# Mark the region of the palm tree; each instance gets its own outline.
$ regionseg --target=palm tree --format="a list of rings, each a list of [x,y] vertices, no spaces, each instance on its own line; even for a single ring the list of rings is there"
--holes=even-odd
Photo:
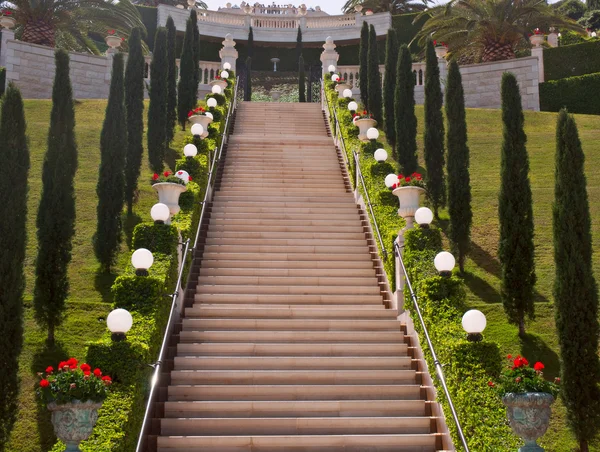
[[[422,11],[426,9],[427,3],[433,0],[422,0],[418,1],[406,0],[347,0],[342,9],[345,14],[353,12],[356,6],[361,5],[365,9],[371,9],[374,13],[383,12],[389,12],[393,14],[401,14],[418,11]]]
[[[452,0],[445,5],[441,5],[422,13],[415,19],[415,23],[423,19],[427,19],[417,38],[423,46],[430,37],[438,41],[445,42],[453,56],[465,62],[488,62],[515,58],[515,48],[528,46],[528,36],[535,29],[547,30],[551,26],[583,32],[582,28],[573,21],[561,15],[543,0]]]
[[[88,33],[98,33],[104,36],[108,30],[114,30],[119,36],[127,37],[132,27],[138,27],[145,31],[145,27],[137,10],[130,0],[11,0],[5,4],[15,11],[14,17],[17,21],[17,33],[22,41],[46,46],[63,48],[68,50],[99,53],[93,41],[89,38]]]

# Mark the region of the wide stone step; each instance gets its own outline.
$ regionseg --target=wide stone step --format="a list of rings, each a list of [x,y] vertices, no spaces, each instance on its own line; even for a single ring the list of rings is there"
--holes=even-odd
[[[305,385],[316,384],[410,384],[416,383],[417,373],[413,370],[282,370],[172,370],[171,375],[171,381],[173,385],[188,384],[223,384],[227,385],[248,384],[260,385],[265,384],[301,384]]]
[[[286,255],[306,254],[307,256],[317,260],[320,255],[352,255],[356,256],[365,255],[370,258],[369,252],[370,250],[367,244],[348,245],[340,246],[316,245],[273,245],[245,244],[223,245],[206,243],[205,250],[206,254],[215,253],[227,254],[230,253],[246,253],[250,254],[255,253],[265,255],[273,254]]]
[[[373,263],[369,260],[346,261],[346,262],[327,260],[314,261],[266,260],[226,260],[204,259],[201,264],[203,269],[243,269],[254,269],[258,270],[269,269],[277,269],[288,270],[301,269],[304,271],[318,271],[322,269],[328,269],[332,271],[343,271],[358,269],[368,269],[373,272]]]
[[[309,322],[303,319],[231,319],[227,318],[215,319],[206,319],[184,318],[182,321],[183,329],[189,331],[189,330],[208,331],[237,330],[250,331],[255,330],[287,333],[297,331],[335,331],[339,332],[348,331],[364,332],[369,331],[400,331],[402,325],[395,319],[377,319],[373,320],[353,319],[313,319]]]
[[[365,233],[361,231],[353,232],[330,231],[328,232],[304,232],[298,231],[294,232],[288,231],[283,232],[269,231],[246,231],[248,232],[224,230],[220,228],[217,230],[208,230],[207,239],[245,239],[280,240],[284,239],[303,240],[309,240],[313,239],[322,240],[366,240]]]
[[[326,305],[331,306],[336,305],[363,305],[367,306],[376,305],[382,305],[383,302],[380,294],[374,295],[337,295],[301,294],[299,295],[281,294],[195,294],[194,300],[199,303],[207,303],[216,304],[220,303],[229,304],[252,304],[270,306],[279,304],[296,305],[310,305],[321,306]]]
[[[347,277],[293,276],[205,276],[199,279],[199,284],[204,286],[209,285],[225,285],[229,286],[234,285],[259,286],[306,286],[310,285],[315,286],[337,286],[341,285],[350,286],[365,286],[372,285],[378,289],[378,281],[374,274],[370,276],[364,277]]]
[[[349,222],[336,218],[328,218],[314,219],[303,216],[299,218],[289,218],[283,219],[273,218],[267,219],[254,217],[244,218],[220,218],[214,217],[210,219],[210,224],[218,225],[215,231],[219,231],[228,226],[244,225],[249,227],[254,226],[259,226],[267,231],[269,227],[302,227],[304,232],[312,231],[313,232],[323,232],[334,233],[338,231],[343,232],[353,231],[354,232],[359,231],[363,232],[366,225],[366,221],[356,217],[354,221]]]
[[[371,356],[403,356],[407,354],[408,345],[403,343],[394,343],[390,344],[382,343],[363,344],[359,343],[330,344],[324,343],[303,344],[277,343],[270,344],[258,343],[178,343],[177,348],[177,356],[322,356]]]
[[[214,237],[206,238],[205,246],[242,246],[247,247],[252,246],[265,247],[263,246],[276,247],[288,247],[293,250],[298,246],[309,247],[341,247],[349,251],[361,246],[368,247],[369,244],[364,236],[358,239],[347,239],[339,238],[335,239],[329,238],[317,238],[297,239],[293,237],[285,238],[250,238]]]
[[[216,268],[203,266],[208,263],[203,263],[200,272],[200,277],[217,276],[234,276],[238,277],[247,276],[293,277],[343,277],[347,278],[366,277],[372,277],[376,274],[374,268],[354,269],[348,269],[304,268],[248,268],[224,267]]]
[[[256,343],[291,343],[295,344],[310,343],[329,343],[333,344],[352,343],[378,343],[395,341],[399,343],[404,342],[404,333],[400,331],[268,331],[252,330],[248,331],[236,330],[209,330],[205,331],[193,330],[187,330],[180,332],[181,342],[190,342],[237,343],[241,342]]]
[[[282,295],[289,294],[293,295],[298,294],[317,294],[322,295],[339,294],[354,295],[358,294],[363,295],[376,295],[381,293],[381,289],[378,285],[360,286],[331,286],[327,285],[321,286],[307,286],[301,285],[297,286],[275,285],[260,285],[256,286],[250,285],[213,285],[199,284],[197,287],[197,294],[215,293],[240,294],[251,294],[264,295],[269,294]]]
[[[289,203],[294,203],[298,202],[305,203],[326,203],[330,204],[345,203],[350,203],[355,204],[353,195],[348,193],[344,195],[326,196],[278,196],[275,194],[272,196],[257,196],[249,195],[233,196],[226,193],[219,193],[215,198],[214,204],[238,202],[260,203],[262,205],[278,204],[282,202]]]
[[[220,208],[228,209],[253,208],[258,204],[261,209],[284,209],[329,209],[333,212],[348,210],[358,210],[356,205],[351,198],[346,198],[342,203],[335,199],[335,202],[314,202],[294,200],[289,200],[285,199],[262,202],[251,201],[251,197],[245,200],[235,201],[229,200],[223,202],[219,196],[212,204],[213,210]]]
[[[278,308],[272,307],[247,307],[241,308],[234,305],[226,308],[212,305],[205,305],[201,303],[196,303],[192,308],[186,308],[185,313],[186,318],[235,318],[258,319],[285,319],[289,318],[302,319],[396,319],[398,315],[398,310],[386,309],[382,306],[372,309],[347,309],[343,311],[337,307],[323,308],[299,308],[292,306]]]
[[[227,251],[218,247],[213,247],[209,250],[205,250],[203,257],[207,260],[217,260],[215,259],[229,260],[268,261],[266,262],[287,260],[290,261],[306,261],[314,264],[319,261],[365,261],[372,262],[373,258],[367,252],[366,246],[364,252],[351,254],[345,253],[335,253],[325,252],[319,255],[315,253],[300,253],[292,251],[286,253],[282,252],[264,251],[253,251],[236,247],[236,252]]]
[[[222,219],[226,221],[237,220],[250,219],[260,215],[260,219],[268,220],[300,220],[304,221],[327,220],[332,218],[332,214],[325,211],[313,213],[292,211],[287,212],[281,211],[253,213],[251,212],[238,212],[226,210],[212,212],[211,218],[218,219]],[[358,210],[349,211],[335,214],[334,218],[339,221],[350,222],[358,225],[361,219]]]
[[[376,417],[425,416],[426,402],[422,400],[376,400],[366,403],[362,401],[340,400],[322,401],[316,400],[308,401],[196,401],[192,402],[180,401],[165,403],[165,414],[167,418],[226,418],[230,417],[241,418],[263,417],[267,418],[288,417],[302,418],[307,417]]]

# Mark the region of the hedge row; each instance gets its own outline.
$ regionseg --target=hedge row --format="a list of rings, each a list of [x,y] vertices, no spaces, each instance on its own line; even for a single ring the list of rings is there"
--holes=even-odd
[[[171,225],[144,223],[136,225],[133,232],[131,249],[146,248],[153,252],[154,260],[148,276],[136,276],[134,268],[130,267],[116,279],[111,289],[113,297],[113,308],[126,308],[133,316],[133,327],[127,334],[127,340],[120,342],[113,342],[107,330],[103,338],[88,345],[86,362],[101,369],[112,377],[114,383],[108,396],[99,412],[99,418],[91,437],[80,445],[83,452],[129,452],[135,449],[145,410],[146,398],[153,369],[148,365],[155,361],[159,353],[171,306],[171,294],[177,281],[179,265],[177,253],[179,237],[192,239],[199,222],[201,198],[205,195],[199,184],[193,181],[188,183],[187,190],[180,197],[181,212],[173,217]],[[224,97],[224,105],[218,108],[221,120],[215,121],[213,137],[206,139],[208,146],[218,146],[226,118],[225,112],[232,96],[229,89],[229,94]],[[200,154],[193,159],[195,164],[184,158],[177,161],[178,169],[191,165],[200,172],[199,182],[204,186],[207,172],[207,154]],[[58,442],[51,452],[65,451],[64,443]],[[230,86],[235,82],[235,75],[231,72]]]
[[[559,80],[546,82],[539,85],[540,93],[540,105],[542,111],[549,111],[558,112],[562,107],[567,107],[570,113],[591,114],[600,114],[600,72],[593,74],[566,78]]]
[[[592,41],[580,44],[568,45],[552,48],[544,48],[544,64],[545,80],[548,81],[561,79],[569,77],[578,76],[600,72],[600,41]]]
[[[461,326],[461,319],[464,311],[465,291],[463,280],[456,276],[445,278],[439,276],[433,264],[434,257],[442,248],[442,237],[439,230],[433,227],[429,229],[412,229],[405,234],[405,262],[419,301],[430,334],[440,360],[447,366],[444,368],[448,386],[471,450],[483,451],[514,450],[519,440],[512,435],[506,419],[505,409],[495,391],[488,387],[488,382],[499,374],[502,361],[497,344],[489,342],[469,343]],[[398,172],[398,167],[391,157],[384,163],[377,163],[373,157],[374,150],[382,146],[392,155],[382,130],[379,143],[360,143],[357,138],[357,127],[353,126],[351,115],[347,108],[348,99],[339,99],[329,75],[326,75],[325,87],[331,115],[336,110],[350,161],[352,162],[352,149],[360,149],[360,165],[388,257],[381,256],[390,284],[395,283],[395,261],[393,255],[393,242],[404,222],[397,214],[398,200],[384,184],[385,174]],[[460,445],[456,429],[441,387],[435,378],[436,388],[446,416],[446,420],[456,447]],[[430,371],[434,374],[434,365],[419,324],[415,317],[414,323],[421,340]],[[405,304],[409,310],[412,305],[409,301]],[[406,293],[405,300],[410,300],[410,296]],[[354,173],[349,175],[354,182]]]

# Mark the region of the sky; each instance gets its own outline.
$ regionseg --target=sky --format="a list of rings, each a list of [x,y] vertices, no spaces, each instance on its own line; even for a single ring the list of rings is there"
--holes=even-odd
[[[293,4],[297,6],[304,4],[308,7],[320,6],[322,10],[332,15],[341,14],[341,9],[347,0],[319,0],[315,1],[307,0],[276,0],[275,4],[280,5]],[[205,0],[209,10],[216,10],[220,7],[225,7],[226,3],[230,2],[230,3],[239,5],[244,0]],[[252,4],[258,2],[267,5],[271,5],[274,0],[245,0]]]

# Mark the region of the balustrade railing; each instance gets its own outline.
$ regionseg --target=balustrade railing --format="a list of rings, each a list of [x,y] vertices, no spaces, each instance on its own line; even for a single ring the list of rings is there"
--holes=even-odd
[[[341,65],[337,67],[337,73],[355,88],[359,88],[359,65]],[[416,86],[423,86],[425,81],[425,62],[417,62],[412,64],[412,68]],[[379,71],[381,75],[382,82],[383,82],[385,70],[385,65],[379,65]]]
[[[223,12],[218,12],[212,11],[205,10],[197,12],[198,21],[202,22],[222,24],[227,25],[242,26],[246,26],[246,21],[245,16],[239,14],[235,14]]]
[[[257,28],[266,28],[289,29],[297,29],[300,24],[300,19],[295,19],[287,18],[284,16],[277,17],[257,16],[252,16],[251,21],[252,27]]]
[[[342,16],[331,16],[311,17],[307,17],[306,24],[306,28],[314,29],[327,28],[331,28],[352,27],[356,25],[356,15],[344,15]]]
[[[221,63],[219,62],[200,61],[199,65],[201,73],[199,83],[203,84],[207,84],[214,80],[218,72],[221,68]],[[144,76],[145,82],[149,83],[151,78],[150,75],[150,67],[152,60],[152,56],[145,56],[145,67]],[[176,68],[177,66],[176,74],[177,80],[179,80],[180,72],[180,59],[176,59]]]

